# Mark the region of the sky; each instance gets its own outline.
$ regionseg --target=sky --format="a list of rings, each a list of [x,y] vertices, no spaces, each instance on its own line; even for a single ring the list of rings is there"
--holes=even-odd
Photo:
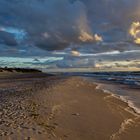
[[[74,68],[96,68],[103,69],[136,68],[140,68],[140,0],[29,0],[0,0],[0,66],[3,67],[7,66],[10,67],[25,67],[49,69]]]

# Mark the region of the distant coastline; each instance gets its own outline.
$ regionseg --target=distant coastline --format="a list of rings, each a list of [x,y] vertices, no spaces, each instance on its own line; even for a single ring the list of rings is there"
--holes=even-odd
[[[26,68],[13,68],[3,67],[5,68],[0,67],[0,73],[5,72],[15,72],[28,73],[41,73],[41,71],[36,69]]]

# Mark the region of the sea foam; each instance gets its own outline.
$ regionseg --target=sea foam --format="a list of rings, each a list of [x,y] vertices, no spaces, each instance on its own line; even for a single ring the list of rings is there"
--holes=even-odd
[[[124,96],[118,95],[110,91],[109,90],[102,87],[102,84],[98,84],[96,87],[97,90],[101,90],[105,93],[107,93],[111,95],[111,96],[116,98],[128,104],[128,106],[134,110],[139,116],[140,114],[140,108],[135,105],[134,102],[128,99],[127,96]],[[132,111],[131,113],[133,113]]]

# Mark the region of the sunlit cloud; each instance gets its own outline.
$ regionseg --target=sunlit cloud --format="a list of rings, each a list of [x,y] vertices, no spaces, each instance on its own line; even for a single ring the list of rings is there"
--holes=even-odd
[[[109,68],[115,69],[116,68],[131,68],[129,69],[134,68],[140,68],[140,60],[134,61],[136,60],[126,61],[128,60],[124,60],[120,61],[107,61],[97,62],[95,65],[95,67],[100,69]]]
[[[79,37],[79,40],[83,42],[99,42],[103,41],[102,37],[96,34],[95,35],[89,34],[90,33],[83,31],[85,30],[82,30]]]
[[[81,55],[80,52],[76,51],[71,51],[71,55],[74,56],[80,56]]]
[[[103,38],[97,34],[94,35],[95,41],[100,42],[104,41],[103,40]]]
[[[89,25],[89,22],[85,11],[82,11],[81,15],[79,16],[77,20],[77,24],[79,31],[79,35],[78,39],[82,42],[86,43],[87,42],[94,42],[92,43],[96,42],[100,42],[103,41],[102,37],[96,34],[94,35],[93,31]]]
[[[134,39],[134,43],[139,44],[140,44],[140,22],[133,22],[130,28],[129,33],[133,38]]]
[[[111,55],[116,55],[121,53],[118,51],[112,51],[99,53],[81,53],[77,51],[71,51],[72,56],[81,56],[85,57],[92,56],[90,57],[94,56],[98,56]]]

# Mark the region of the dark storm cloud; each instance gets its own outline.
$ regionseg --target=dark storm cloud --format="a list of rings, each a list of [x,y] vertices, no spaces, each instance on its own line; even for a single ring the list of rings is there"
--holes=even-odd
[[[139,45],[135,45],[133,42],[133,38],[127,33],[132,23],[135,22],[140,21],[140,0],[73,0],[0,0],[0,51],[1,49],[0,56],[9,56],[7,55],[16,56],[60,56],[65,58],[56,64],[59,67],[83,67],[94,66],[96,60],[102,60],[100,59],[110,60],[114,60],[139,59],[139,53],[121,53],[117,55],[112,56],[108,55],[104,56],[96,56],[90,54],[104,53],[105,52],[116,51],[121,52],[134,50],[138,50],[140,49]],[[85,56],[78,56],[76,57],[70,53],[72,51],[77,51],[82,54]],[[62,52],[59,53],[60,49]]]
[[[0,31],[0,43],[5,44],[11,46],[16,46],[17,44],[17,43],[13,36],[12,35],[12,34],[6,32]]]
[[[133,20],[139,20],[140,18],[139,10],[138,10],[140,3],[138,0],[130,1],[132,0],[116,0],[118,1],[110,0],[59,0],[61,1],[55,0],[19,0],[21,1],[15,0],[0,0],[0,16],[1,26],[7,26],[25,30],[27,33],[27,39],[24,41],[28,44],[33,44],[43,49],[50,50],[57,50],[66,48],[69,44],[74,43],[81,44],[81,40],[79,40],[80,32],[83,31],[82,39],[90,35],[86,41],[93,38],[91,36],[95,33],[100,33],[103,37],[104,41],[120,41],[126,40],[127,36],[127,32],[128,28]],[[5,38],[4,43],[10,45],[14,43],[7,43],[7,40]],[[10,40],[14,40],[12,36]],[[19,41],[15,41],[16,45]],[[89,34],[84,34],[86,32]]]
[[[27,43],[31,43],[40,47],[44,49],[50,50],[61,49],[65,48],[71,42],[78,42],[79,31],[79,27],[78,21],[81,17],[80,21],[83,26],[87,26],[86,29],[88,27],[88,23],[86,23],[86,18],[85,7],[83,3],[79,1],[72,3],[68,1],[64,0],[59,1],[55,0],[29,0],[31,1],[25,0],[18,1],[16,0],[3,0],[1,1],[0,2],[0,14],[1,26],[8,26],[16,28],[23,29],[28,33],[28,40],[26,40]]]
[[[128,31],[132,22],[140,21],[140,1],[138,0],[96,0],[80,0],[86,5],[87,9],[87,13],[90,24],[94,30],[102,35],[105,42],[111,42],[131,40]]]
[[[140,3],[140,1],[138,0],[104,0],[80,0],[86,5],[87,9],[88,15],[93,22],[94,20],[93,24],[97,23],[102,24],[102,23],[107,26],[109,23],[110,27],[115,26],[117,26],[125,23],[126,25],[128,21],[136,20],[140,19],[139,9]],[[127,24],[126,26],[128,26]]]

